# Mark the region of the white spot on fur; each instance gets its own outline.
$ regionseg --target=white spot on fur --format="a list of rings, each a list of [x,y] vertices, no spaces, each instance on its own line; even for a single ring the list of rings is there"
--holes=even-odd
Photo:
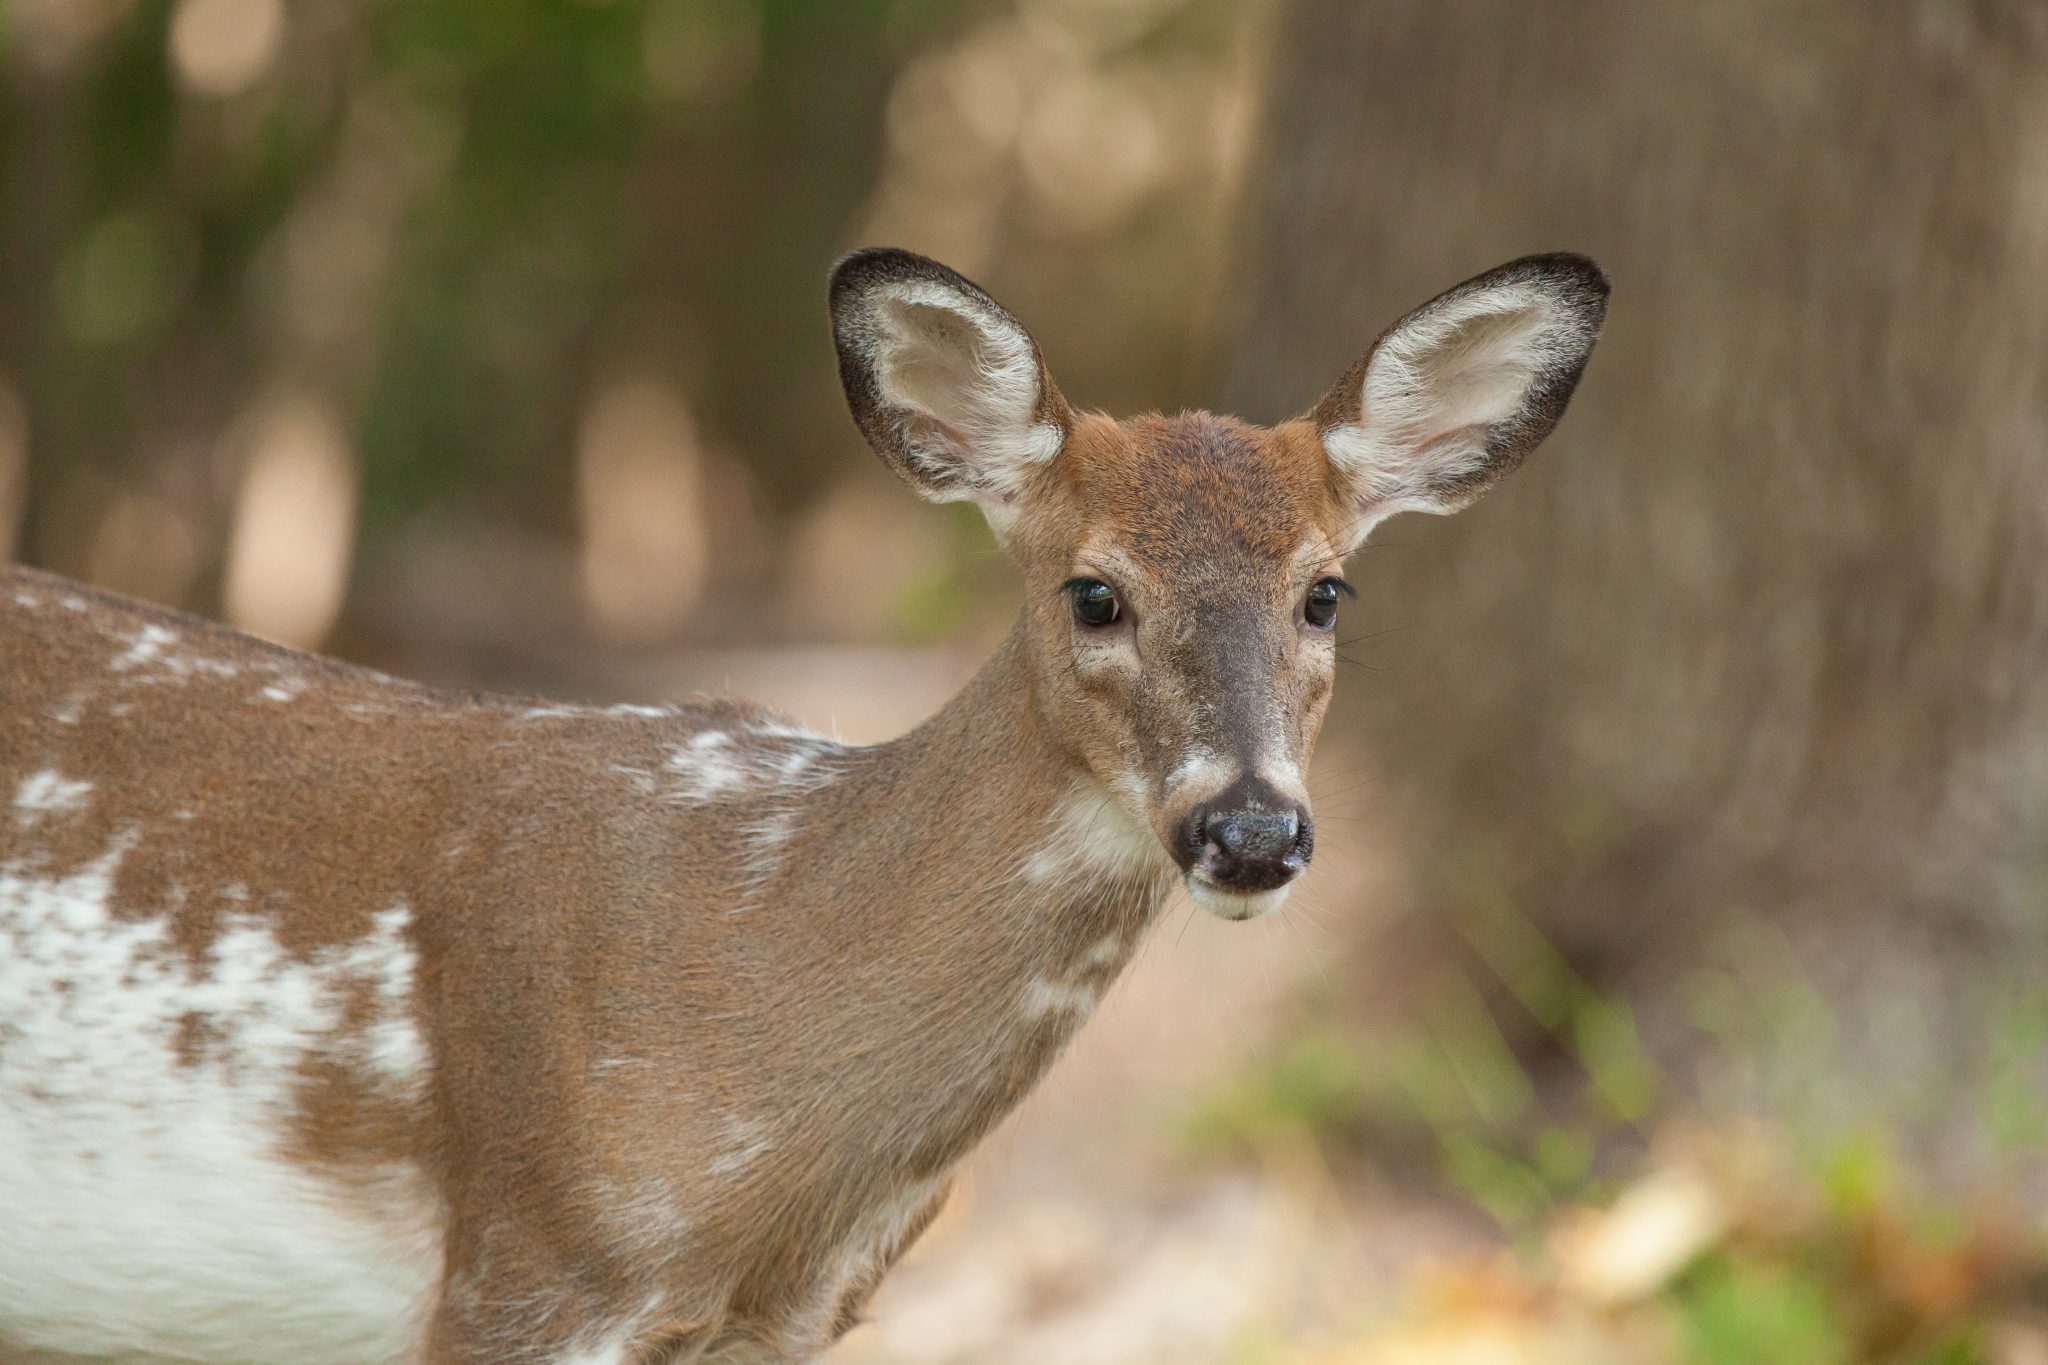
[[[171,648],[181,640],[176,632],[154,624],[144,624],[133,634],[110,632],[116,640],[127,645],[127,649],[109,663],[110,671],[133,675],[127,685],[160,683],[167,680],[184,680],[200,675],[231,679],[241,672],[241,665],[225,660],[195,655],[171,653]]]
[[[658,789],[658,783],[652,771],[632,765],[616,764],[610,766],[613,772],[626,777],[636,792],[646,795],[653,795]]]
[[[621,1245],[640,1257],[672,1254],[682,1249],[691,1225],[671,1184],[660,1176],[648,1176],[625,1183],[614,1181],[596,1181],[591,1192],[606,1226]]]
[[[1128,812],[1124,803],[1095,782],[1084,779],[1076,783],[1054,808],[1046,841],[1026,859],[1022,873],[1028,881],[1043,882],[1083,877],[1138,879],[1165,871],[1166,856],[1156,836]]]
[[[1022,993],[1020,1007],[1027,1018],[1039,1019],[1058,1014],[1085,1015],[1092,1011],[1099,997],[1098,988],[1084,983],[1073,983],[1037,978],[1028,982]]]
[[[94,1357],[304,1361],[309,1365],[357,1365],[409,1358],[424,1327],[440,1270],[440,1218],[421,1173],[407,1166],[353,1173],[344,1191],[282,1155],[302,1062],[334,1044],[344,1011],[339,985],[367,971],[382,998],[410,982],[410,957],[389,947],[404,911],[386,912],[366,941],[307,962],[286,954],[266,925],[236,909],[198,964],[173,943],[167,914],[115,915],[115,873],[138,837],[131,832],[95,861],[62,873],[17,859],[0,862],[0,1153],[0,1201],[9,1229],[0,1242],[0,1330],[27,1347]],[[195,1021],[206,1026],[201,1054],[180,1059],[180,1033]]]
[[[850,1285],[867,1277],[901,1250],[909,1229],[943,1187],[943,1177],[911,1182],[892,1195],[879,1201],[860,1216],[834,1256],[832,1270],[819,1279],[819,1293],[813,1298],[807,1322],[793,1323],[789,1338],[807,1343],[829,1339],[829,1328]],[[752,1365],[766,1365],[771,1360],[784,1359],[779,1354],[740,1358]]]
[[[672,778],[666,792],[670,799],[691,803],[741,799],[757,791],[789,799],[830,782],[837,772],[825,759],[839,746],[812,733],[780,725],[749,728],[737,736],[724,730],[706,730],[671,748],[663,769]],[[780,843],[787,830],[769,815],[752,826],[757,845]]]
[[[1127,940],[1117,935],[1106,935],[1093,944],[1081,961],[1085,967],[1103,967],[1121,963],[1131,951]]]
[[[177,635],[168,629],[152,624],[145,624],[135,635],[119,637],[129,644],[128,650],[113,660],[110,667],[116,671],[128,671],[142,666],[159,657],[164,647],[177,642]]]
[[[781,849],[796,830],[797,813],[794,808],[784,807],[747,825],[742,832],[749,853],[741,865],[748,885],[748,896],[729,913],[740,913],[754,902],[781,866]]]
[[[621,1328],[609,1333],[596,1345],[578,1348],[565,1355],[556,1357],[555,1365],[627,1365],[626,1352],[630,1344],[632,1328]]]
[[[706,1169],[711,1174],[722,1176],[736,1176],[773,1148],[767,1124],[761,1120],[729,1115],[722,1122],[720,1135],[721,1147],[717,1155],[707,1162]]]
[[[53,770],[44,770],[24,779],[17,790],[13,804],[18,813],[17,823],[24,826],[34,823],[46,814],[76,812],[84,809],[93,787],[92,782],[81,780],[67,780]]]
[[[411,921],[411,910],[402,903],[373,916],[373,931],[347,946],[335,961],[342,973],[371,983],[379,1010],[366,1027],[363,1040],[363,1057],[370,1067],[402,1095],[415,1098],[423,1091],[430,1055],[410,1008],[418,956],[405,935]]]
[[[15,603],[23,608],[34,609],[40,605],[40,600],[30,593],[24,592],[17,592],[12,596]]]
[[[677,779],[671,789],[672,796],[689,801],[707,801],[746,782],[749,773],[741,759],[719,752],[728,745],[728,737],[719,732],[707,732],[697,736],[688,744],[674,747],[666,764],[667,771]]]
[[[1227,786],[1235,774],[1235,766],[1208,748],[1196,748],[1188,753],[1167,777],[1163,787],[1164,800],[1168,808],[1190,802],[1196,794],[1211,795]]]

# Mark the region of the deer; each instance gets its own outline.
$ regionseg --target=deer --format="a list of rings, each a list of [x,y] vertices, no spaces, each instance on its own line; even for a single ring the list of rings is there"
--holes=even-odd
[[[884,463],[927,500],[975,503],[1023,577],[1026,601],[1008,637],[950,703],[899,739],[856,747],[729,698],[654,706],[573,704],[439,690],[290,649],[21,566],[0,570],[0,1361],[481,1365],[661,1365],[812,1361],[860,1319],[878,1282],[942,1207],[954,1168],[1060,1055],[1177,889],[1226,921],[1273,912],[1311,862],[1315,835],[1303,776],[1332,691],[1345,560],[1387,516],[1460,510],[1516,466],[1559,422],[1604,320],[1608,280],[1582,255],[1530,255],[1474,277],[1400,318],[1305,415],[1266,429],[1199,411],[1122,420],[1070,408],[1025,326],[974,283],[918,254],[867,248],[836,263],[828,291],[841,379],[855,425]]]

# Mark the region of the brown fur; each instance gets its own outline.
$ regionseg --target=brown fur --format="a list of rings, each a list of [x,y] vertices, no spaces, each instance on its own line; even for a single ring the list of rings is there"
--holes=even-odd
[[[343,1186],[394,1157],[421,1164],[448,1213],[448,1290],[434,1333],[433,1361],[535,1359],[662,1293],[668,1316],[702,1323],[706,1349],[753,1340],[773,1358],[799,1358],[825,1344],[940,1203],[939,1184],[872,1236],[874,1256],[842,1267],[834,1259],[877,1205],[942,1175],[1029,1087],[1070,1035],[1074,1018],[1012,1023],[1015,986],[1113,932],[1133,947],[1161,887],[1089,887],[1026,915],[998,913],[1015,865],[1035,841],[1067,768],[1016,680],[1020,651],[1009,646],[950,708],[905,739],[870,750],[830,749],[838,778],[817,790],[770,886],[752,893],[725,857],[761,799],[691,806],[640,794],[614,768],[660,769],[663,747],[703,731],[777,719],[726,703],[684,707],[663,718],[580,711],[533,720],[531,702],[451,695],[273,649],[229,631],[17,568],[0,571],[0,675],[8,682],[0,780],[9,789],[43,767],[93,778],[93,801],[25,851],[0,834],[0,853],[60,874],[96,857],[126,828],[143,836],[120,866],[118,904],[139,915],[186,887],[174,948],[202,962],[238,887],[294,955],[347,945],[394,900],[411,905],[422,968],[414,1005],[436,1063],[429,1095],[408,1106],[349,1065],[350,1039],[304,1073],[293,1150]],[[688,1245],[645,1247],[611,1229],[606,1191],[666,1187],[692,1216]],[[145,625],[176,632],[165,653],[234,664],[237,676],[148,681],[107,670]],[[708,1182],[702,1155],[721,1141],[706,1114],[751,1110],[776,1138],[743,1181]],[[314,684],[289,704],[252,701],[266,681],[297,674]],[[542,1319],[494,1320],[491,1306],[540,1297]],[[191,1021],[193,1056],[205,1049],[209,1021]],[[788,753],[793,742],[763,735],[758,750]],[[939,828],[907,809],[950,811]]]

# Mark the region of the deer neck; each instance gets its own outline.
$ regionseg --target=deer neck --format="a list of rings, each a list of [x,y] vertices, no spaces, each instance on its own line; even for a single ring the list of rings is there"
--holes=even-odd
[[[810,864],[810,884],[783,902],[801,922],[787,940],[812,960],[783,979],[832,982],[808,1004],[819,1033],[860,1038],[866,1075],[848,1089],[887,1128],[925,1133],[919,1164],[949,1162],[1026,1092],[1090,1012],[1132,954],[1171,884],[1171,867],[1156,838],[1062,747],[1035,695],[1022,622],[976,677],[933,718],[898,740],[851,753],[842,779],[817,794],[817,815],[830,831]]]

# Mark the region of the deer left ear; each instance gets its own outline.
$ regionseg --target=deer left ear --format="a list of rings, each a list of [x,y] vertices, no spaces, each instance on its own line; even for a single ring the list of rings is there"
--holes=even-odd
[[[1562,253],[1524,257],[1462,283],[1410,313],[1388,330],[1311,412],[1338,484],[1350,494],[1352,525],[1346,551],[1356,546],[1379,520],[1405,510],[1447,513],[1462,509],[1517,465],[1556,426],[1578,381],[1603,321],[1610,284],[1599,266],[1583,256]]]
[[[1050,379],[1037,344],[1018,320],[976,285],[936,261],[897,249],[866,249],[842,258],[831,275],[830,304],[843,385],[856,424],[886,463],[930,501],[977,501],[1000,530],[1029,478],[1060,451],[1071,425],[1070,409]]]

